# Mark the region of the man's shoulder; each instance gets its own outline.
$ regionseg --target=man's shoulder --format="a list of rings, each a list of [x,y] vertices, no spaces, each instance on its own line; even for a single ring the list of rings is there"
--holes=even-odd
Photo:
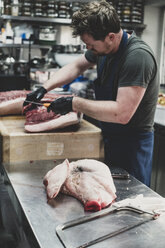
[[[145,54],[145,50],[146,51],[152,55],[154,56],[154,54],[150,46],[144,41],[139,37],[136,36],[135,32],[133,32],[128,40],[127,47],[127,51],[129,52],[133,52],[137,50],[141,51],[142,54],[143,52],[143,50]]]
[[[96,63],[97,59],[97,56],[91,51],[93,50],[87,50],[85,53],[85,57],[88,61],[92,63]]]

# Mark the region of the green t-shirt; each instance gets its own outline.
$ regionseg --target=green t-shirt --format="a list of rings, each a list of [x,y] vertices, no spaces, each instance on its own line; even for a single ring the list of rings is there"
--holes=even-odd
[[[115,77],[114,84],[115,92],[117,92],[118,87],[135,86],[140,86],[146,88],[146,92],[135,113],[127,125],[128,128],[139,131],[149,131],[153,130],[154,118],[155,110],[158,97],[159,85],[157,65],[152,51],[148,45],[140,39],[133,33],[127,41],[127,45],[120,59]],[[108,54],[102,72],[100,76],[99,84],[104,85],[108,84],[111,69],[114,57],[114,55]],[[103,56],[97,56],[90,50],[88,50],[85,55],[86,59],[91,62],[97,64],[97,71],[99,74],[99,69],[101,65],[103,60]],[[114,101],[116,98],[116,93],[114,93]]]

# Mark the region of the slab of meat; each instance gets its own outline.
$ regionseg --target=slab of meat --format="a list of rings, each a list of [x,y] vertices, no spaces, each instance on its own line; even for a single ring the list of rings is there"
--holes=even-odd
[[[51,110],[48,114],[47,109],[47,108],[43,106],[44,107],[41,106],[27,112],[26,115],[25,130],[32,133],[37,132],[49,131],[54,130],[59,128],[63,128],[69,126],[74,125],[79,123],[81,118],[80,117],[76,112],[71,112],[65,115],[57,115],[53,112]]]
[[[23,107],[23,103],[26,98],[26,95],[31,92],[30,91],[22,90],[14,90],[10,91],[0,92],[0,116],[11,115],[21,115],[22,113]],[[47,93],[42,100],[42,101],[46,102],[50,102],[54,100],[58,95],[59,98],[59,95],[52,93]]]
[[[85,211],[98,211],[108,206],[115,200],[116,196],[116,190],[111,173],[108,167],[103,163],[99,161],[92,159],[84,159],[69,163],[70,162],[66,159],[63,163],[58,165],[48,172],[45,176],[43,182],[46,188],[48,200],[56,197],[59,192],[70,195],[76,198],[81,201],[84,205]]]
[[[0,92],[0,116],[13,115],[20,115],[25,114],[26,118],[25,127],[25,131],[30,132],[39,132],[55,130],[55,129],[62,128],[73,125],[79,123],[81,119],[81,115],[74,112],[71,112],[63,116],[57,115],[51,111],[48,114],[46,107],[36,107],[35,109],[31,109],[31,104],[28,105],[23,108],[23,103],[26,98],[26,95],[31,91],[21,90],[14,90],[16,91],[12,91]],[[47,93],[40,102],[50,102],[54,100],[56,98],[64,95],[60,95],[52,93]]]
[[[0,92],[0,116],[11,115],[21,115],[22,113],[22,106],[27,94],[29,91],[20,90],[16,90],[14,91],[10,91]]]
[[[79,123],[82,117],[81,114],[75,112],[71,112],[65,115],[55,114],[53,111],[47,112],[47,108],[43,106],[33,106],[36,107],[31,109],[30,105],[26,106],[25,105],[24,111],[26,116],[25,129],[28,132],[39,132],[55,130],[55,129],[62,128],[69,126],[74,125]],[[50,102],[59,97],[60,96],[56,94],[50,95],[52,94],[46,94],[44,98],[40,101],[43,103],[44,102]]]

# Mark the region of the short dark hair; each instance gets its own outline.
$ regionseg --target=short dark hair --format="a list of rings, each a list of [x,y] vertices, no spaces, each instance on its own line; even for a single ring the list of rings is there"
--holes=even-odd
[[[92,35],[92,37],[96,40],[104,40],[106,36],[109,32],[118,33],[121,29],[120,25],[120,21],[115,9],[114,9],[112,5],[104,0],[100,1],[98,1],[90,2],[86,4],[79,10],[74,13],[72,17],[72,21],[71,26],[73,30],[72,33],[73,37],[81,36],[85,33]]]

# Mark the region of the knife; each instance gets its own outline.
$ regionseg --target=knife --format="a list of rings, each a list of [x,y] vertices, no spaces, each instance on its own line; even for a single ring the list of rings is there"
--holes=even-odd
[[[25,100],[25,102],[28,102],[29,103],[38,105],[48,107],[50,106],[50,103],[41,103],[30,101]]]

